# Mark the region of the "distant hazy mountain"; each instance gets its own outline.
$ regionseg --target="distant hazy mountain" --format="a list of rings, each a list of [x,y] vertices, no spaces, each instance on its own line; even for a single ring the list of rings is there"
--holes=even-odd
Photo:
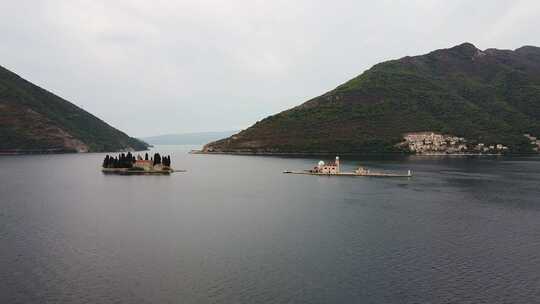
[[[0,66],[0,153],[31,153],[54,152],[93,152],[127,150],[143,150],[147,148],[146,144],[112,127],[98,118],[64,99],[23,79],[14,73]]]
[[[234,136],[208,144],[204,149],[209,152],[276,153],[317,153],[321,152],[358,153],[401,152],[404,133],[411,132],[432,131],[461,136],[472,142],[479,141],[488,144],[502,143],[510,147],[510,152],[524,152],[532,150],[532,146],[523,134],[528,133],[540,138],[540,47],[526,46],[513,50],[488,49],[483,51],[468,42],[448,49],[440,49],[424,55],[403,58],[380,63],[331,91],[310,100],[296,107],[266,118]]]
[[[239,131],[222,131],[220,132],[204,132],[192,133],[170,134],[147,137],[141,138],[146,142],[155,145],[178,145],[183,144],[190,145],[188,144],[196,145],[200,144],[200,145],[226,137],[228,137],[238,132]]]

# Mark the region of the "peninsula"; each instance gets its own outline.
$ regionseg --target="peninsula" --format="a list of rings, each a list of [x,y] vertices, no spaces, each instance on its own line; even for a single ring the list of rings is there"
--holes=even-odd
[[[293,108],[263,119],[249,128],[227,138],[212,142],[203,147],[201,153],[269,154],[355,154],[404,153],[429,154],[497,154],[538,153],[540,130],[540,47],[526,46],[513,50],[490,49],[480,50],[470,43],[464,43],[447,49],[436,50],[425,55],[406,57],[377,64],[365,72],[330,91]]]

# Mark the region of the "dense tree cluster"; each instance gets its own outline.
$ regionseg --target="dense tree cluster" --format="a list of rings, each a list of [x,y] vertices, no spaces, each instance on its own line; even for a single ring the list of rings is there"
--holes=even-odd
[[[162,159],[162,161],[163,165],[169,167],[170,167],[171,162],[170,157],[170,155],[166,156]]]
[[[131,152],[126,153],[122,153],[117,156],[106,155],[103,161],[103,168],[132,168],[137,160],[143,160],[143,158],[140,154],[135,157]],[[158,153],[155,153],[154,156],[149,159],[148,153],[145,153],[144,160],[151,161],[153,165],[162,165],[166,167],[170,167],[171,161],[170,156],[162,156]]]
[[[103,167],[106,168],[131,168],[136,160],[135,156],[132,155],[131,152],[126,153],[128,154],[122,153],[117,157],[113,157],[108,155],[107,154],[103,162]]]
[[[153,161],[154,165],[158,164],[162,164],[163,166],[170,167],[171,162],[170,160],[170,156],[165,156],[161,157],[159,153],[156,153],[154,156]]]

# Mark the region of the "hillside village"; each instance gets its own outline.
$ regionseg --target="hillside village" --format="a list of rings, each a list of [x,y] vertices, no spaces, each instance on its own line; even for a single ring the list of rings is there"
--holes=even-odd
[[[533,148],[534,151],[539,152],[540,150],[540,139],[536,138],[538,137],[533,136],[530,134],[524,134],[524,136],[528,138],[530,141],[531,145],[535,146]]]
[[[419,154],[503,154],[508,151],[508,147],[500,143],[490,144],[480,143],[470,143],[465,138],[452,135],[443,134],[432,132],[417,132],[404,134],[405,146],[406,144],[411,152]]]
[[[429,155],[438,154],[503,154],[510,151],[508,147],[501,143],[492,143],[488,144],[480,142],[471,142],[466,140],[465,138],[447,134],[442,134],[431,131],[426,132],[418,132],[408,133],[404,135],[404,142],[401,144],[408,147],[409,151],[418,154],[425,154]],[[538,152],[540,151],[540,139],[530,134],[523,134],[530,142],[533,151]]]

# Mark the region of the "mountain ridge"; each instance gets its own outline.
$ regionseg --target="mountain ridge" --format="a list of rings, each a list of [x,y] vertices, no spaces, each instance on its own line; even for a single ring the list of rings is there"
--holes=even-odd
[[[528,133],[540,136],[540,47],[524,46],[514,50],[487,49],[482,51],[470,43],[463,43],[451,48],[436,50],[423,55],[404,57],[379,63],[359,75],[329,91],[292,108],[266,118],[233,136],[207,144],[204,148],[204,152],[247,153],[365,153],[408,152],[400,146],[404,133],[430,131],[462,136],[472,141],[504,144],[510,146],[510,152],[520,153],[532,149],[523,134]]]
[[[98,152],[128,150],[143,150],[147,149],[147,144],[137,139],[131,137],[109,125],[97,117],[72,103],[36,85],[1,66],[0,68],[0,153],[34,153],[67,152]]]

